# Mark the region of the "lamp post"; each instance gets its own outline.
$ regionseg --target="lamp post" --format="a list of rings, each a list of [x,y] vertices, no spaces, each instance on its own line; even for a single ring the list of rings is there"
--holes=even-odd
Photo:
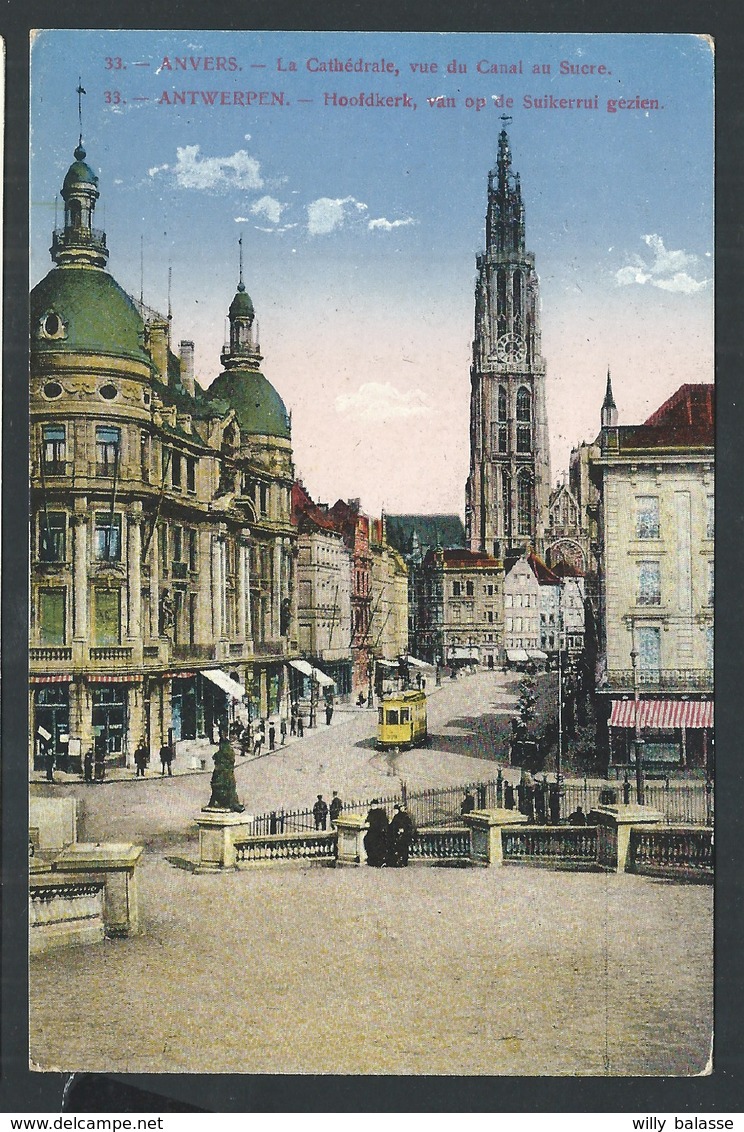
[[[642,763],[642,753],[644,742],[641,736],[639,713],[638,660],[638,654],[633,643],[630,654],[633,676],[634,714],[634,743],[636,786],[636,800],[638,805],[644,806],[644,785]]]

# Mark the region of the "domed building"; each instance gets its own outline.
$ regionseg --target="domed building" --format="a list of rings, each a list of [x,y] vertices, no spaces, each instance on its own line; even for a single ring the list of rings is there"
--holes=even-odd
[[[143,740],[154,757],[166,742],[183,758],[196,758],[226,723],[240,716],[278,713],[287,694],[286,663],[296,649],[295,536],[290,519],[290,492],[294,476],[289,415],[280,397],[258,369],[261,359],[254,337],[255,311],[241,281],[230,311],[231,338],[222,356],[224,371],[207,392],[194,379],[193,342],[182,342],[178,358],[170,347],[170,320],[131,298],[106,270],[109,253],[104,232],[92,226],[100,188],[81,141],[63,183],[64,227],[54,232],[51,251],[55,266],[32,290],[30,304],[31,524],[30,728],[32,762],[39,770],[50,747],[61,770],[79,771],[86,751],[94,751],[110,765],[132,765],[134,750]]]

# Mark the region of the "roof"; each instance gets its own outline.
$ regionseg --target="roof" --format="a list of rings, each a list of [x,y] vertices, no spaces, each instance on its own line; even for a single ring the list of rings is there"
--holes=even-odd
[[[255,313],[252,301],[243,284],[240,283],[229,309],[229,315],[230,319],[237,317],[246,317],[252,319]]]
[[[536,577],[540,585],[560,585],[560,578],[545,564],[541,558],[532,552],[530,552],[527,557],[528,563]]]
[[[101,354],[136,360],[150,367],[151,361],[144,348],[144,328],[142,320],[130,298],[109,273],[98,268],[76,265],[54,267],[31,291],[30,303],[31,349],[38,353],[72,353]],[[65,326],[65,337],[46,338],[41,330],[45,315],[55,313]]]
[[[269,381],[258,371],[246,368],[238,367],[222,372],[209,387],[207,394],[210,400],[227,402],[235,411],[241,432],[248,435],[266,435],[290,440],[291,436],[290,419],[283,401]]]
[[[430,567],[435,564],[437,555],[441,553],[444,569],[496,569],[501,572],[504,568],[501,560],[484,553],[472,551],[462,548],[452,548],[440,549],[430,548],[425,556],[424,565]]]
[[[422,550],[435,546],[460,548],[465,546],[465,530],[459,515],[453,514],[408,514],[394,515],[386,514],[388,540],[397,549],[406,555],[411,549],[411,543],[414,532]]]
[[[296,481],[293,485],[291,497],[292,503],[292,522],[299,528],[300,532],[310,531],[314,528],[319,530],[331,532],[340,536],[341,532],[338,524],[328,511],[314,502],[302,484]]]
[[[625,426],[603,430],[603,451],[607,450],[713,448],[715,440],[715,421],[714,384],[684,384],[642,424],[635,426]]]
[[[582,578],[585,576],[583,572],[577,569],[564,559],[560,559],[552,569],[553,574],[559,578]]]

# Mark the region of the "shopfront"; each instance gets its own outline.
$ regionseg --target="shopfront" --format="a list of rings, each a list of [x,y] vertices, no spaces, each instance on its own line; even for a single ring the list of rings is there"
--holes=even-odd
[[[38,736],[40,727],[51,736],[50,742],[55,758],[56,767],[63,771],[79,769],[79,756],[74,767],[70,767],[69,742],[70,714],[70,676],[46,676],[33,679],[33,735]],[[41,756],[39,743],[35,741],[33,746],[34,770],[45,770],[44,760]]]
[[[94,743],[102,737],[108,766],[126,766],[126,757],[128,722],[128,700],[129,690],[127,684],[107,678],[108,682],[94,682],[91,691],[91,699],[92,711],[91,720]]]
[[[669,769],[687,769],[712,772],[714,711],[712,700],[683,700],[639,699],[637,703],[637,724],[640,736],[643,740],[643,766],[649,771]],[[609,722],[610,763],[614,765],[627,765],[635,761],[634,744],[636,729],[636,701],[630,698],[613,701]]]

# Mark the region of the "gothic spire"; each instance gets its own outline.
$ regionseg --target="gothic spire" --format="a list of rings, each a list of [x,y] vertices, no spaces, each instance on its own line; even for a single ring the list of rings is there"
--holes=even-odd
[[[605,398],[602,405],[601,414],[601,420],[602,428],[615,427],[618,421],[618,413],[613,394],[611,380],[610,368],[608,364]]]

